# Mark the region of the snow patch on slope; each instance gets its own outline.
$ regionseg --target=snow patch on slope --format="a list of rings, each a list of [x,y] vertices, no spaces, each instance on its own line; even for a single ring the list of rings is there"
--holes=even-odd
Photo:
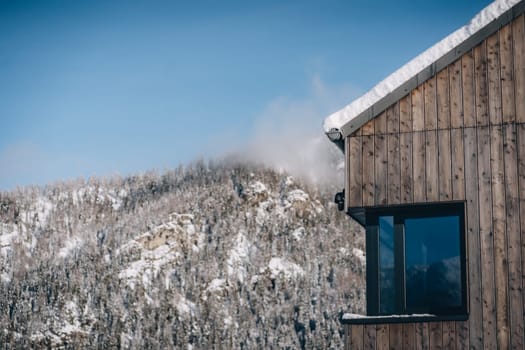
[[[234,246],[229,252],[229,256],[226,262],[227,272],[229,276],[237,278],[239,281],[243,282],[245,279],[247,273],[245,265],[249,262],[249,258],[250,250],[252,245],[250,241],[247,239],[243,233],[239,233],[236,238],[234,242]]]
[[[107,189],[103,187],[88,185],[77,190],[73,191],[72,197],[74,205],[79,205],[85,198],[89,198],[96,201],[100,203],[109,202],[114,210],[119,210],[123,202],[123,198],[128,194],[123,188],[119,191],[112,189]]]
[[[283,258],[273,257],[268,264],[267,268],[261,270],[261,274],[265,271],[270,271],[270,278],[275,278],[282,274],[286,278],[293,278],[297,276],[301,276],[304,275],[304,270],[298,265]]]
[[[71,237],[66,241],[64,245],[60,250],[58,254],[59,258],[65,258],[67,257],[76,250],[80,248],[83,243],[82,239],[78,237]]]
[[[12,244],[16,239],[18,235],[16,228],[16,227],[11,228],[6,224],[0,223],[0,224],[2,228],[2,232],[8,232],[10,233],[5,233],[0,235],[0,252],[3,257],[7,257],[10,252],[12,252]]]
[[[138,258],[129,264],[127,268],[123,269],[119,274],[119,278],[124,279],[132,289],[134,288],[137,282],[141,282],[147,288],[151,286],[151,281],[155,278],[162,272],[166,271],[165,266],[172,265],[185,255],[200,251],[204,244],[204,235],[197,231],[193,223],[194,217],[190,214],[180,214],[174,213],[169,215],[169,221],[154,228],[121,247],[116,254],[128,254]],[[170,283],[165,283],[168,288]]]
[[[304,227],[299,227],[292,232],[292,236],[293,236],[295,240],[300,241],[301,241],[303,237],[304,237],[306,232]]]
[[[216,278],[211,281],[206,289],[209,292],[222,291],[224,287],[224,285],[226,281],[227,280],[223,279]]]
[[[186,298],[178,294],[176,296],[176,303],[175,305],[179,313],[189,315],[194,315],[197,309],[196,304],[190,301]]]
[[[305,202],[309,200],[309,196],[307,193],[300,189],[296,189],[289,192],[287,197],[290,202],[294,202],[299,201]]]
[[[54,348],[62,348],[63,344],[71,343],[73,339],[85,338],[89,336],[89,329],[94,320],[93,314],[86,308],[81,315],[77,302],[69,300],[65,303],[62,309],[61,318],[55,319],[49,328],[40,330],[32,334],[31,341],[35,344],[44,345],[53,347]]]
[[[365,253],[361,250],[357,248],[353,248],[352,250],[352,254],[363,264],[366,264],[366,257]]]
[[[43,196],[39,196],[35,201],[33,210],[28,211],[28,215],[37,219],[40,225],[40,226],[44,226],[46,223],[50,213],[54,209],[54,205],[50,200]]]

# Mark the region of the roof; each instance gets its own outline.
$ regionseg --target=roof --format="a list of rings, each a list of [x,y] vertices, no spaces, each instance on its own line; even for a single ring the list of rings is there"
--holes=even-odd
[[[395,102],[405,96],[413,89],[433,76],[458,58],[525,11],[525,0],[496,0],[476,15],[471,21],[413,59],[379,83],[369,91],[342,109],[327,117],[324,122],[324,129],[326,133],[338,131],[345,137],[349,135],[377,116]],[[341,136],[330,138],[341,146]]]

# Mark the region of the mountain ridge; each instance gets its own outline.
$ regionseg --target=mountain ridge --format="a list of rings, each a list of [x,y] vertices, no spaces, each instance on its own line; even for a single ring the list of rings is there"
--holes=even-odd
[[[261,165],[231,160],[196,163],[161,173],[152,172],[135,176],[60,183],[44,187],[28,187],[0,193],[0,257],[2,264],[0,286],[0,329],[0,342],[14,348],[105,348],[109,347],[128,348],[342,348],[343,334],[339,319],[343,312],[363,312],[364,306],[363,230],[332,204],[333,186],[313,184]]]

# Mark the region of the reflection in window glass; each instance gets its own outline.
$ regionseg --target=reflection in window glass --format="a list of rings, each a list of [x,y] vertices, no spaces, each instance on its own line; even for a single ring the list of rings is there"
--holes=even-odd
[[[405,250],[406,302],[407,310],[418,311],[429,311],[452,307],[462,306],[461,293],[460,239],[459,228],[459,216],[446,216],[444,217],[414,218],[405,220]]]
[[[380,286],[379,295],[380,305],[379,312],[384,314],[393,313],[395,310],[395,282],[394,259],[394,235],[393,216],[383,216],[379,218],[379,274]]]

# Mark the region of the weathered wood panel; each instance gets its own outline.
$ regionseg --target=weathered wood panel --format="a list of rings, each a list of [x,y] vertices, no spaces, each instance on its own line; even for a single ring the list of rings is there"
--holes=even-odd
[[[413,133],[401,133],[400,136],[400,152],[401,192],[401,196],[400,203],[413,203],[413,145],[412,141]]]
[[[492,216],[492,206],[490,156],[490,138],[489,127],[480,127],[478,130],[478,146],[477,151],[478,155],[479,207],[479,229],[481,249],[481,268],[483,312],[483,336],[484,346],[491,349],[495,349],[497,345],[496,340],[495,297],[494,268],[494,260]]]
[[[513,58],[514,76],[515,90],[516,120],[519,122],[525,122],[525,20],[523,14],[512,23],[513,51]]]
[[[390,326],[389,333],[390,331],[389,338],[389,348],[392,349],[403,349],[403,325],[401,324],[391,324]]]
[[[515,125],[504,125],[504,153],[505,175],[506,209],[506,222],[508,254],[508,271],[509,297],[510,341],[511,348],[520,349],[524,348],[524,329],[523,306],[522,294],[523,288],[521,277],[522,273],[521,258],[521,235],[519,211],[518,163],[517,142],[517,130]]]
[[[383,205],[387,203],[387,194],[388,180],[387,169],[388,155],[386,139],[386,112],[384,112],[376,118],[374,142],[375,152],[375,178],[374,199],[375,205]]]
[[[402,133],[412,132],[412,124],[413,124],[412,120],[411,111],[411,93],[404,98],[399,101],[399,120],[400,118],[399,125],[399,131]]]
[[[377,331],[376,346],[378,350],[383,349],[389,349],[390,345],[389,344],[389,331],[390,325],[388,324],[380,324],[382,325],[377,325]]]
[[[388,154],[386,138],[387,126],[387,116],[386,112],[384,112],[375,119],[375,134],[374,138],[375,164],[375,182],[374,201],[375,205],[383,205],[387,203],[388,195],[387,191],[388,181],[387,165],[388,161]],[[377,349],[388,349],[389,335],[389,325],[378,325],[376,328],[376,345]]]
[[[424,103],[425,135],[425,151],[426,189],[426,201],[436,201],[439,199],[438,178],[438,155],[437,124],[438,122],[436,96],[436,79],[435,78],[427,80],[424,85]]]
[[[361,128],[363,137],[364,136],[367,136],[374,135],[375,131],[375,121],[373,120],[371,120],[368,122]]]
[[[387,137],[388,159],[387,169],[388,177],[387,183],[388,187],[387,194],[387,203],[396,204],[400,203],[401,191],[400,151],[399,118],[399,105],[395,104],[392,108],[387,109]]]
[[[496,33],[487,39],[487,68],[488,90],[487,92],[489,97],[488,110],[490,125],[500,125],[502,121],[501,110],[501,89],[500,70],[499,47],[499,37],[498,33]]]
[[[425,156],[425,132],[412,132],[413,166],[413,196],[414,202],[422,202],[426,200],[426,191]]]
[[[430,348],[429,341],[429,330],[428,323],[418,323],[416,324],[415,325],[415,338],[416,348],[424,350],[424,349],[428,349]]]
[[[437,114],[437,128],[441,130],[446,129],[450,129],[451,125],[450,114],[450,93],[449,89],[450,85],[449,78],[449,71],[447,67],[437,74],[437,88],[436,92]]]
[[[364,328],[364,334],[365,338],[364,345],[364,349],[369,350],[375,350],[376,348],[376,337],[377,333],[376,329],[376,325],[365,325]]]
[[[462,73],[462,61],[463,60],[459,59],[452,64],[449,68],[449,95],[450,100],[449,104],[450,116],[450,122],[451,128],[455,129],[463,127],[463,108]]]
[[[415,328],[415,324],[411,323],[407,323],[409,324],[403,324],[403,346],[402,348],[406,350],[412,350],[417,348],[416,345],[416,339],[415,332],[416,334]]]
[[[451,121],[450,140],[451,182],[451,198],[454,200],[461,200],[465,199],[464,149],[463,140],[463,125],[464,120],[462,84],[462,60],[460,59],[453,63],[449,68],[450,102],[450,117]],[[440,194],[440,199],[444,195]]]
[[[467,321],[459,321],[457,322],[456,323],[456,331],[457,335],[456,340],[456,348],[461,350],[462,349],[468,349],[470,348],[469,343],[469,322]]]
[[[506,235],[505,222],[506,218],[505,211],[505,196],[503,142],[503,132],[501,126],[495,125],[490,127],[491,138],[490,143],[491,157],[490,155],[491,173],[492,197],[492,220],[493,232],[495,280],[496,302],[496,323],[498,348],[508,348],[509,344],[508,306],[507,295],[507,279],[508,273],[507,268]]]
[[[424,104],[423,85],[414,89],[411,93],[411,105],[412,127],[412,131],[422,131],[425,129],[424,108]]]
[[[344,329],[344,345],[345,349],[354,349],[354,348],[351,343],[351,337],[353,333],[353,327],[349,326],[345,326]]]
[[[468,276],[470,312],[469,321],[469,343],[472,348],[481,349],[483,345],[482,307],[481,284],[481,272],[479,222],[478,172],[477,134],[475,128],[468,128],[464,130],[465,162],[465,178],[470,180],[465,182],[467,230],[467,250]]]
[[[362,198],[364,206],[369,206],[374,205],[374,193],[375,189],[374,178],[374,166],[375,162],[374,151],[374,136],[362,136],[363,162],[363,189]]]
[[[520,224],[521,244],[520,248],[521,252],[522,272],[521,287],[525,287],[525,234],[524,236],[525,228],[525,124],[518,124],[517,129],[518,134],[517,137],[518,145],[517,143],[518,151],[518,176],[519,196]],[[522,299],[525,295],[522,288]],[[525,306],[525,301],[523,301],[523,302]]]
[[[477,126],[485,126],[489,124],[488,109],[488,96],[487,91],[488,87],[487,80],[487,67],[486,46],[486,42],[485,42],[473,49],[475,66],[475,83],[476,119]]]
[[[388,154],[388,198],[387,202],[392,204],[396,204],[400,203],[401,199],[401,195],[400,188],[401,190],[400,155],[400,149],[399,134],[398,133],[394,134],[390,134],[387,136]]]
[[[514,92],[514,80],[512,42],[512,26],[504,26],[500,32],[500,71],[501,87],[502,109],[502,121],[505,123],[515,122],[515,112],[514,103],[515,99]]]
[[[386,135],[382,134],[383,135],[376,135],[374,139],[374,145],[375,149],[374,153],[375,157],[375,176],[374,201],[375,205],[385,205],[387,202],[387,180],[388,176],[387,171],[387,150]]]
[[[474,51],[469,51],[463,55],[461,59],[462,63],[462,97],[463,111],[464,127],[472,127],[476,125],[475,91],[474,84]]]
[[[427,81],[423,84],[424,98],[424,130],[433,130],[437,129],[438,121],[437,109],[436,96],[436,76]]]
[[[382,135],[386,134],[387,130],[387,113],[385,110],[384,112],[378,115],[374,120],[374,135]]]
[[[425,138],[425,147],[424,151],[425,161],[424,165],[425,170],[426,186],[425,185],[426,197],[424,200],[431,202],[439,201],[439,191],[438,178],[439,174],[438,161],[438,149],[437,130],[433,130],[424,132]]]
[[[348,144],[347,149],[347,162],[346,167],[350,166],[352,168],[347,170],[348,177],[347,196],[347,205],[350,207],[359,207],[363,205],[363,142],[361,136],[357,136],[348,138],[347,139]]]
[[[451,135],[451,161],[452,197],[453,200],[465,200],[465,170],[464,144],[463,129],[453,129],[450,131]]]
[[[438,179],[439,190],[439,194],[438,199],[441,201],[447,201],[452,200],[453,195],[452,186],[452,164],[451,159],[452,155],[451,148],[450,130],[438,130],[438,173],[435,175]]]
[[[452,350],[456,349],[456,322],[450,321],[448,322],[443,322],[442,325],[442,335],[443,333],[442,341],[442,345],[443,349]]]
[[[443,348],[443,344],[442,323],[440,322],[431,322],[427,325],[429,325],[429,348],[435,350],[441,349]]]
[[[400,105],[401,104],[397,103],[390,107],[386,110],[387,126],[387,133],[399,133],[400,131]]]
[[[401,194],[400,203],[411,203],[413,200],[413,172],[412,159],[413,161],[412,138],[411,96],[410,95],[399,101],[400,125],[399,147],[400,151],[400,180],[401,178],[400,186]]]
[[[362,325],[354,325],[350,326],[347,326],[346,329],[350,329],[351,327],[351,333],[349,342],[350,344],[350,349],[357,350],[362,350],[364,346],[364,326]]]

